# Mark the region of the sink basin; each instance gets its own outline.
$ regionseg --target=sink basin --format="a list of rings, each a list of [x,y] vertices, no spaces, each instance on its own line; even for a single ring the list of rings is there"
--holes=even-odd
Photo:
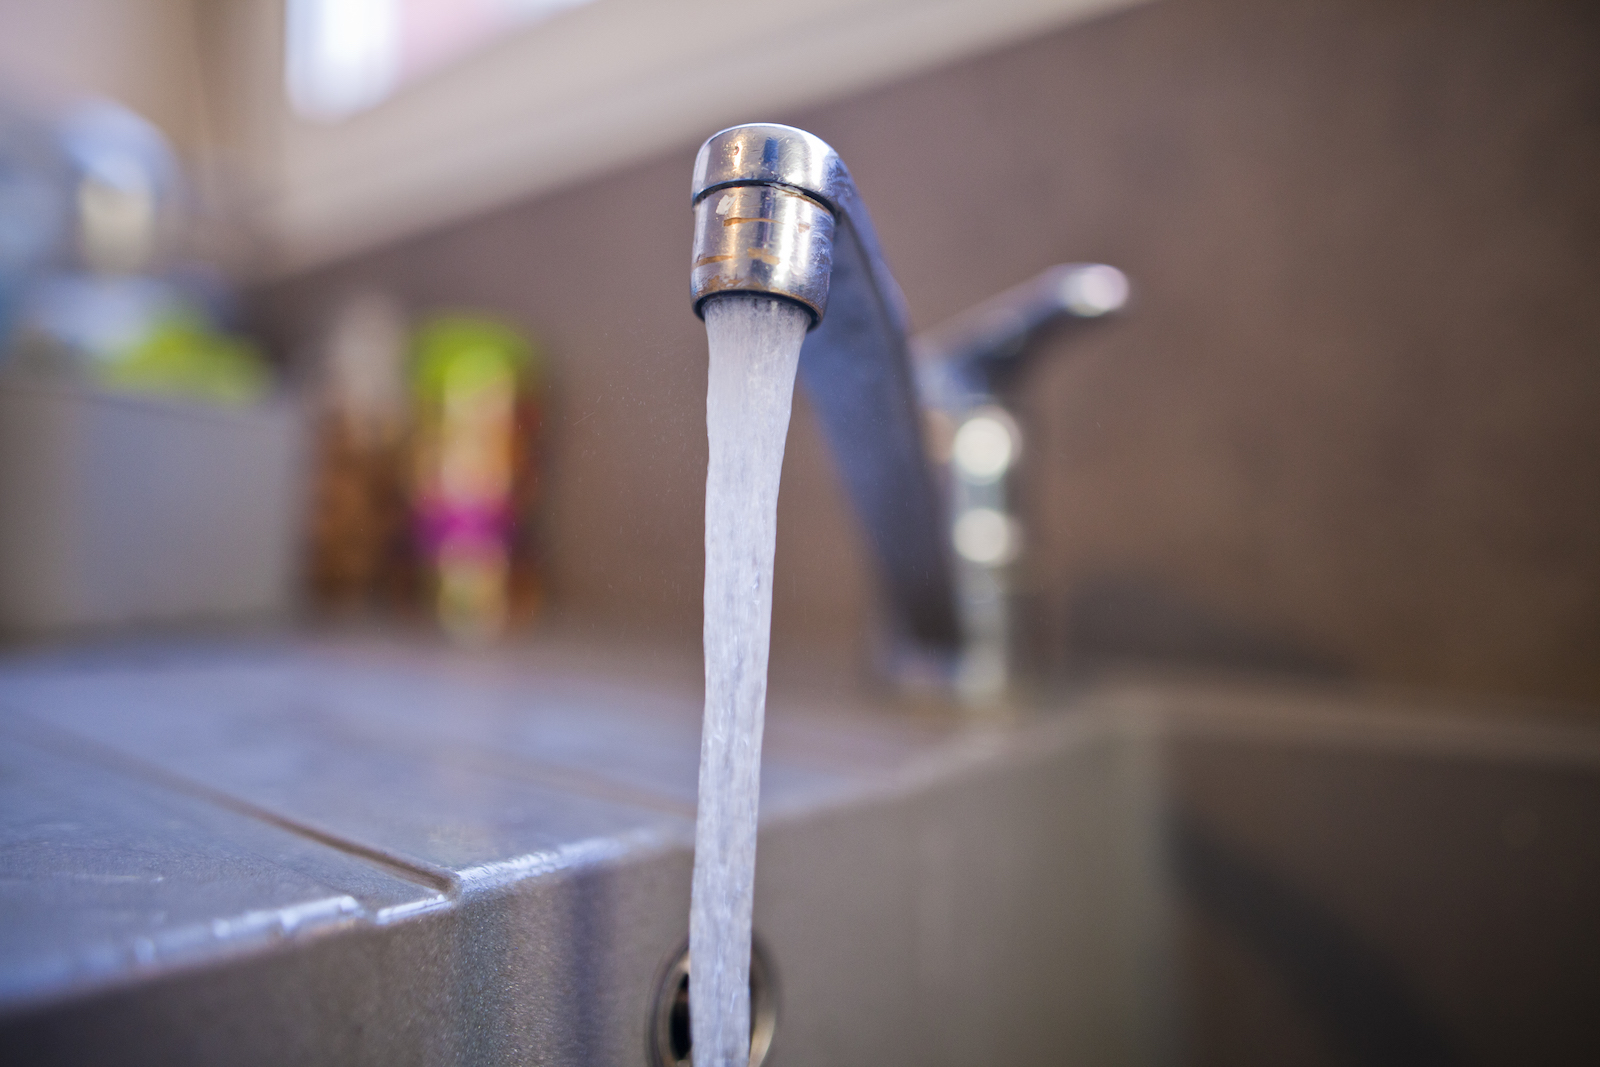
[[[1010,725],[981,728],[775,689],[766,743],[755,923],[777,993],[771,1064],[1600,1063],[1600,914],[1600,732],[1432,710],[1289,687],[1129,681],[1066,696]],[[34,1063],[650,1063],[653,1005],[686,935],[700,704],[695,671],[559,650],[477,658],[400,646],[280,647],[89,653],[9,662],[0,681],[0,1059]]]

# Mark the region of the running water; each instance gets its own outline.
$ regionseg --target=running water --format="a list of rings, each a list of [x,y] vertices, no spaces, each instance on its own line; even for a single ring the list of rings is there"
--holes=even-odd
[[[727,295],[712,299],[704,307],[710,354],[707,418],[710,453],[707,479],[704,643],[706,689],[690,919],[690,1019],[694,1067],[747,1067],[750,1031],[749,970],[760,763],[770,638],[776,503],[799,351],[810,320],[800,307],[766,297]]]

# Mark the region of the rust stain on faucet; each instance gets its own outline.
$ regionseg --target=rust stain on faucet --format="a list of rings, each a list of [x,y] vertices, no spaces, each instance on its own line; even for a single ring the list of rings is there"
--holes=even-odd
[[[752,259],[774,266],[778,265],[782,262],[779,256],[760,247],[756,247],[745,250],[743,254]],[[697,269],[719,263],[733,261],[739,257],[735,254],[729,254],[711,255],[702,256],[695,260],[693,268]]]

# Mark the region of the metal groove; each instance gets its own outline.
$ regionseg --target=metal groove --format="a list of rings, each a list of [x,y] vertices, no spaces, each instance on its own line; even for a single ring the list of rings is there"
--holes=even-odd
[[[690,819],[695,818],[695,804],[645,786],[630,786],[602,773],[574,766],[550,763],[528,755],[520,755],[514,759],[473,744],[435,738],[407,742],[391,734],[380,735],[364,731],[314,705],[301,707],[318,714],[317,729],[363,748],[379,742],[390,751],[431,760],[443,759],[462,769],[492,774],[508,779],[610,803],[626,805]]]
[[[22,727],[18,732],[35,743],[70,757],[84,758],[108,768],[138,777],[167,789],[202,800],[241,815],[271,825],[369,863],[405,879],[456,898],[460,883],[454,872],[436,868],[352,840],[283,815],[223,791],[188,778],[95,739],[24,713],[16,713],[9,724]]]

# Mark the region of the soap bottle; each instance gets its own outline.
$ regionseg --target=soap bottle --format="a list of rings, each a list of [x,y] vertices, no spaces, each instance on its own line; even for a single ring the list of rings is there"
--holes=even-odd
[[[310,520],[309,575],[313,603],[326,614],[392,613],[412,600],[414,563],[410,540],[404,459],[411,415],[405,372],[407,325],[404,309],[389,295],[369,290],[352,296],[338,307],[324,341],[314,420],[315,460]]]
[[[449,314],[429,321],[417,332],[412,370],[415,423],[411,465],[413,526],[423,566],[425,594],[445,632],[459,642],[478,645],[536,614],[542,594],[534,519],[539,500],[537,445],[540,413],[541,364],[531,343],[516,330],[485,318]]]

